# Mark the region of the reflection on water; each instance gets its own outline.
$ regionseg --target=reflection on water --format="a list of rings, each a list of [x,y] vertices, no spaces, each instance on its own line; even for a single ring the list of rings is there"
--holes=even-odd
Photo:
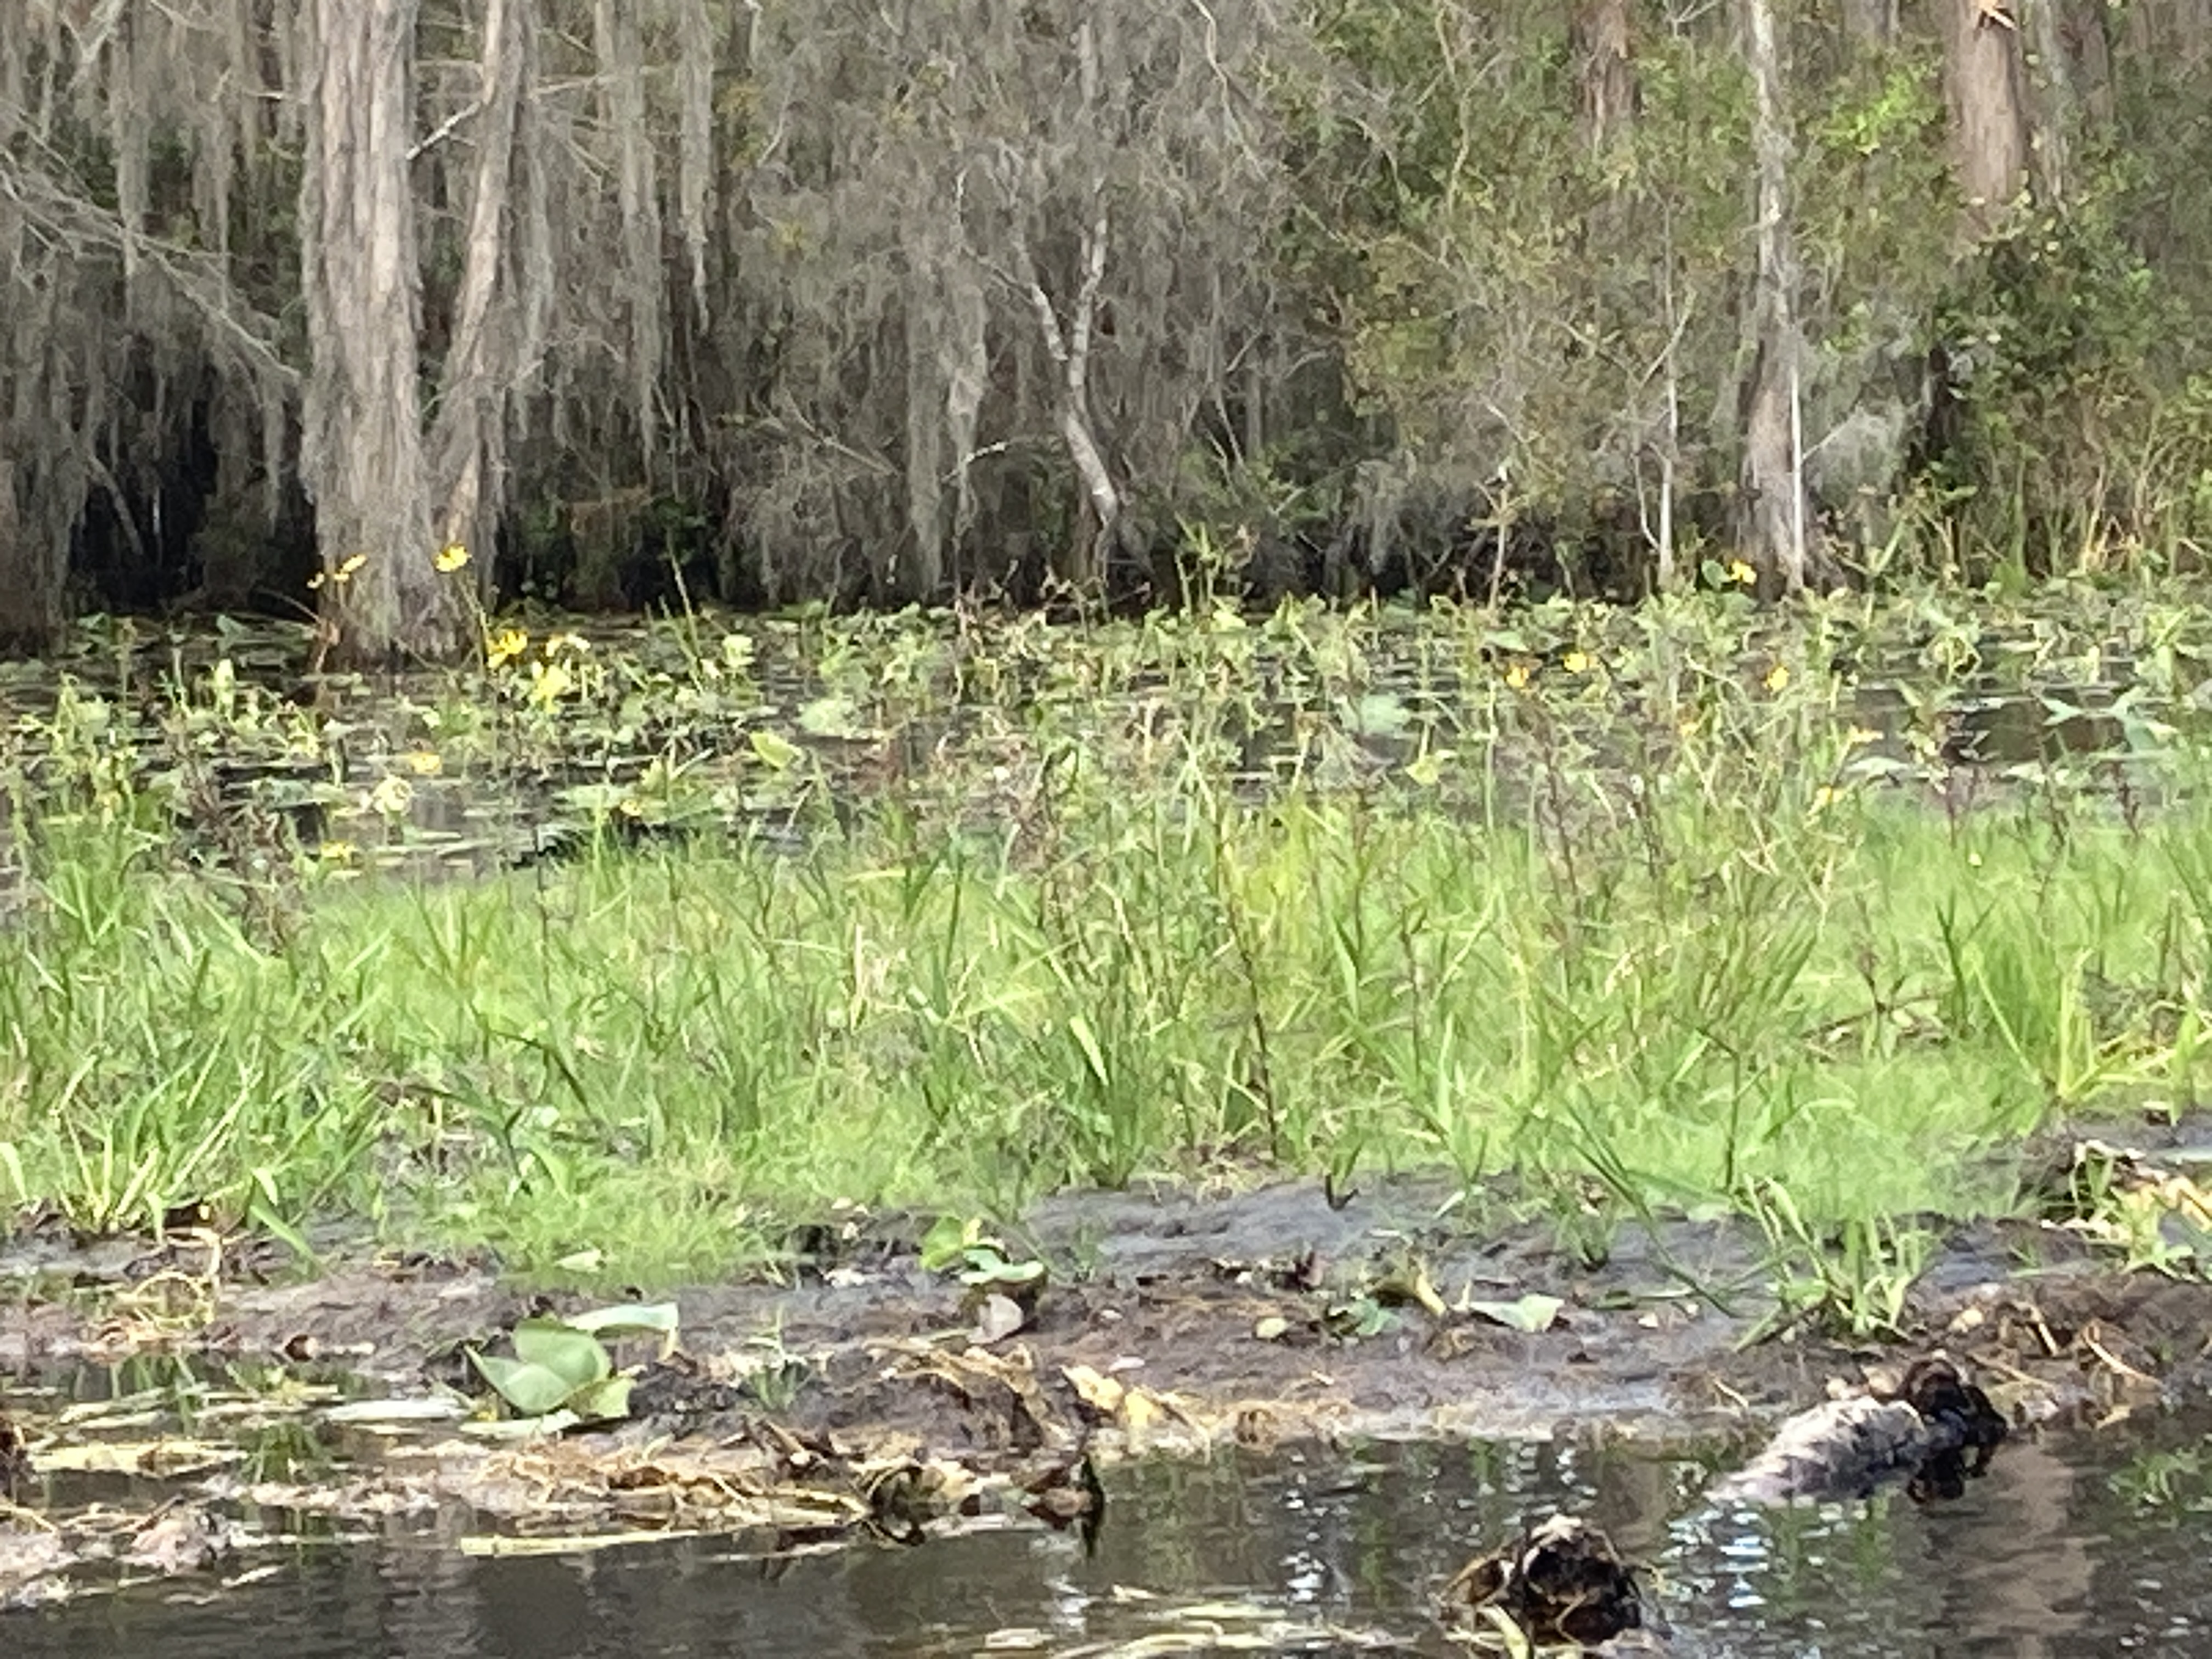
[[[1428,1597],[1468,1554],[1558,1506],[1583,1512],[1657,1570],[1672,1652],[1754,1659],[2003,1656],[2202,1655],[2212,1642],[2211,1520],[2185,1490],[2148,1505],[2126,1469],[2167,1460],[2193,1471],[2208,1422],[2174,1419],[2134,1429],[2010,1443],[1960,1502],[1919,1509],[1903,1500],[1781,1511],[1717,1510],[1701,1498],[1708,1468],[1627,1447],[1384,1445],[1359,1456],[1153,1465],[1117,1471],[1096,1554],[1065,1535],[1017,1527],[929,1542],[763,1561],[727,1540],[690,1540],[586,1555],[484,1559],[462,1553],[454,1529],[394,1531],[378,1543],[303,1548],[274,1574],[219,1595],[197,1580],[153,1585],[0,1619],[0,1651],[29,1659],[138,1654],[196,1659],[248,1654],[337,1659],[644,1659],[650,1656],[952,1655],[997,1650],[1057,1654],[1208,1650],[1457,1652],[1427,1620]]]

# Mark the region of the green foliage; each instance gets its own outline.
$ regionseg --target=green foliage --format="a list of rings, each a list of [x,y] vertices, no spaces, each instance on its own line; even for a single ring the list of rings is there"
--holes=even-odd
[[[518,1417],[545,1430],[623,1417],[628,1413],[630,1376],[618,1373],[602,1338],[646,1333],[672,1338],[678,1322],[673,1304],[605,1307],[567,1318],[540,1317],[519,1322],[511,1334],[512,1358],[468,1349],[470,1362]]]
[[[1844,1220],[1831,1231],[1809,1224],[1786,1186],[1770,1182],[1756,1184],[1745,1196],[1744,1206],[1760,1228],[1770,1250],[1767,1270],[1773,1279],[1778,1310],[1745,1338],[1747,1345],[1807,1321],[1826,1334],[1857,1341],[1901,1335],[1909,1293],[1932,1253],[1936,1240],[1924,1229],[1885,1218],[1862,1217]]]
[[[2033,576],[2131,563],[2165,569],[2178,543],[2201,541],[2212,526],[2196,516],[2206,455],[2182,436],[2201,422],[2192,380],[2176,380],[2171,342],[2191,326],[2177,297],[2115,221],[2108,203],[2095,200],[2021,218],[1968,267],[1941,306],[1936,331],[1947,352],[1952,410],[1930,478],[1954,500],[1963,574],[1978,580],[2005,568]]]
[[[920,1261],[925,1271],[938,1273],[954,1272],[962,1285],[972,1290],[1027,1291],[1041,1287],[1048,1273],[1044,1262],[1033,1257],[1016,1257],[1001,1241],[988,1233],[979,1218],[945,1215],[936,1220],[921,1243]]]

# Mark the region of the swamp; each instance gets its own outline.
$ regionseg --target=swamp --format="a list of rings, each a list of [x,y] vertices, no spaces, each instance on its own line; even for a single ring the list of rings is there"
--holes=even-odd
[[[2191,0],[0,0],[0,1651],[484,1655],[1653,1651],[1736,1656],[2203,1652],[2212,1490],[2212,6]]]
[[[1913,1638],[1983,1652],[2190,1651],[2203,1606],[2180,1561],[2197,1547],[2212,1121],[2197,1110],[2212,867],[2199,776],[2212,614],[2162,592],[2084,586],[2027,601],[1831,597],[1777,611],[1728,582],[1644,606],[1285,606],[1086,622],[969,613],[677,615],[639,626],[516,611],[462,667],[302,678],[303,627],[87,622],[64,653],[8,672],[4,1194],[13,1508],[0,1572],[26,1651],[222,1648],[240,1618],[279,1620],[309,1653],[407,1639],[507,1651],[1428,1651],[1510,1638],[1441,1600],[1455,1569],[1554,1512],[1587,1517],[1635,1565],[1640,1642],[1729,1653],[1887,1652]],[[1884,1392],[1925,1351],[1970,1365],[2011,1434],[1970,1468],[1774,1508],[1723,1484],[1781,1419],[1840,1389]]]

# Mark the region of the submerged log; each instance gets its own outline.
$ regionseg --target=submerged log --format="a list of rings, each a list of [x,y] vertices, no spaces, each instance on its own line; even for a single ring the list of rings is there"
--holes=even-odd
[[[1959,1497],[1967,1478],[1983,1473],[2008,1426],[1982,1388],[1965,1380],[1949,1360],[1930,1358],[1914,1362],[1895,1395],[1865,1395],[1829,1401],[1789,1419],[1749,1465],[1715,1483],[1711,1494],[1716,1500],[1779,1504],[1796,1499],[1844,1499],[1869,1497],[1882,1486],[1902,1480],[1915,1501]]]

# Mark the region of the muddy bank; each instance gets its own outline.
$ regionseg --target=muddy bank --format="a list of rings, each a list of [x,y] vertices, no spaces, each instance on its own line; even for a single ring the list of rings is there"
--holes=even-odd
[[[1400,1180],[1334,1203],[1310,1182],[1216,1196],[1166,1190],[1061,1196],[994,1241],[1006,1257],[1042,1264],[1042,1288],[1006,1304],[922,1263],[921,1218],[854,1214],[801,1232],[779,1280],[694,1286],[672,1293],[681,1325],[673,1351],[624,1354],[657,1367],[626,1431],[712,1436],[768,1418],[795,1433],[892,1439],[971,1457],[1126,1437],[1066,1376],[1109,1377],[1160,1402],[1135,1437],[1267,1442],[1317,1435],[1529,1437],[1589,1430],[1671,1437],[1755,1431],[1766,1418],[1917,1348],[1941,1346],[1975,1367],[2015,1421],[2028,1425],[2212,1389],[2212,1286],[2159,1273],[2125,1271],[2078,1225],[2049,1219],[1975,1222],[1945,1230],[1890,1340],[1844,1340],[1811,1316],[1773,1335],[1772,1272],[1753,1230],[1736,1221],[1621,1226],[1598,1265],[1562,1252],[1548,1224],[1467,1228],[1441,1184]],[[188,1231],[164,1243],[19,1238],[0,1259],[14,1314],[0,1334],[0,1370],[26,1383],[152,1352],[346,1374],[371,1393],[486,1392],[465,1350],[495,1344],[520,1320],[610,1299],[522,1291],[469,1261],[333,1254],[313,1279],[295,1278],[275,1249]],[[957,1381],[945,1364],[974,1354],[1035,1380],[1029,1393]]]

